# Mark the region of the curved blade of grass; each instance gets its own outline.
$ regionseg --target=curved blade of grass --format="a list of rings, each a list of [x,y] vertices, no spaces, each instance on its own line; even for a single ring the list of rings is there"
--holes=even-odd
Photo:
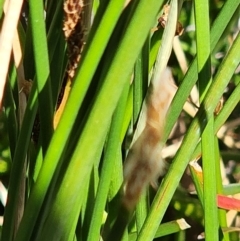
[[[153,75],[151,81],[154,85],[158,82],[161,76],[167,65],[172,49],[173,39],[175,35],[176,26],[178,14],[178,10],[181,9],[182,4],[181,0],[176,1],[172,0],[170,5],[170,9],[168,19],[164,33],[162,39],[161,44],[155,64]]]
[[[152,240],[159,224],[161,221],[163,216],[176,189],[186,167],[199,140],[200,136],[200,130],[199,123],[201,123],[201,129],[204,129],[206,123],[204,118],[206,114],[213,112],[226,87],[239,63],[240,59],[240,52],[236,50],[240,47],[240,34],[234,42],[234,43],[228,54],[225,58],[215,78],[206,95],[205,100],[205,104],[204,109],[201,108],[196,116],[192,122],[179,150],[176,155],[170,168],[162,184],[159,188],[157,193],[154,199],[150,212],[147,218],[139,235],[138,241]]]

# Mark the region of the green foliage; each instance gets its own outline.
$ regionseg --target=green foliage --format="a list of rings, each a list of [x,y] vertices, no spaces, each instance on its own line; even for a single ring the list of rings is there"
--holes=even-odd
[[[236,240],[235,233],[231,234],[224,230],[227,226],[226,211],[217,209],[217,194],[233,195],[240,192],[239,185],[230,184],[223,187],[220,168],[220,155],[227,163],[229,157],[240,158],[235,149],[222,148],[222,140],[218,140],[216,134],[228,119],[233,120],[236,115],[234,111],[239,109],[240,91],[239,76],[236,70],[240,61],[240,36],[236,24],[239,19],[239,0],[216,1],[208,6],[208,1],[187,1],[177,7],[177,1],[172,1],[173,7],[179,10],[179,20],[187,31],[179,38],[189,67],[186,73],[179,66],[179,61],[173,52],[168,60],[167,51],[171,51],[171,31],[176,32],[170,25],[164,29],[161,27],[152,34],[152,29],[158,25],[157,20],[161,13],[164,1],[133,0],[125,7],[125,0],[88,2],[85,7],[94,5],[91,11],[94,18],[91,28],[84,30],[87,38],[73,82],[68,100],[57,128],[53,129],[53,118],[58,105],[58,96],[64,83],[64,78],[68,60],[66,44],[62,31],[63,13],[63,1],[48,1],[44,2],[29,0],[29,13],[27,21],[20,18],[18,28],[23,56],[23,65],[26,79],[33,81],[22,122],[19,121],[19,110],[22,104],[19,100],[18,77],[17,67],[11,60],[5,90],[4,102],[0,118],[0,168],[1,180],[8,188],[8,201],[5,209],[1,240],[7,241],[50,240],[99,240],[101,233],[104,238],[110,234],[116,240],[173,240],[172,233],[178,233],[187,240],[193,240],[189,233],[182,231],[190,227],[184,222],[180,225],[178,219],[183,218],[190,222],[195,236],[199,234],[204,226],[206,240]],[[156,191],[150,187],[142,196],[133,215],[119,211],[123,175],[123,165],[139,116],[151,76],[156,77],[159,69],[168,64],[172,69],[178,88],[169,110],[163,135],[163,144],[166,144],[174,125],[179,122],[178,117],[184,115],[187,130],[177,152],[171,160],[170,168]],[[197,159],[202,154],[203,172],[203,184],[193,172],[191,183],[196,187],[198,199],[188,194],[189,190],[180,182],[190,161]],[[199,91],[200,106],[192,118],[182,110],[196,82]],[[225,102],[219,113],[215,114],[215,109],[224,94]],[[40,123],[37,140],[33,142],[34,136],[36,123]],[[112,234],[113,226],[121,220],[118,232]],[[161,60],[152,71],[156,58]],[[216,58],[217,53],[221,53],[224,57]],[[196,33],[191,28],[195,23]],[[3,4],[0,0],[0,10]]]

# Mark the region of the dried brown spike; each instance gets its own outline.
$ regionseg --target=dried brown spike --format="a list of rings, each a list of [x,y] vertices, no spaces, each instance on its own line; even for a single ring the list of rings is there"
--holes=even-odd
[[[83,47],[83,43],[84,31],[83,31],[81,15],[83,10],[84,5],[82,0],[66,0],[64,3],[64,19],[63,28],[64,34],[67,40],[68,48],[68,55],[69,59],[67,69],[67,73],[69,78],[71,79],[74,77],[76,69],[80,60],[80,55]]]
[[[56,128],[61,116],[63,111],[70,92],[72,80],[74,76],[80,60],[81,52],[84,46],[83,42],[84,34],[82,19],[81,17],[84,5],[82,0],[65,0],[63,7],[64,11],[64,16],[63,29],[65,37],[67,41],[68,61],[67,69],[64,78],[63,85],[58,98],[57,110],[54,119],[54,128]]]
[[[67,40],[75,29],[76,26],[80,19],[80,15],[83,7],[83,1],[81,0],[68,0],[64,2],[64,8],[63,6],[64,12],[64,23],[63,30],[66,38]]]

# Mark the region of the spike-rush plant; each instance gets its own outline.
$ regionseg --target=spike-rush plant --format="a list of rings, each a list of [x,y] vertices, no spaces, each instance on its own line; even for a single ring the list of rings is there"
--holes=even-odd
[[[4,211],[1,227],[1,241],[82,240],[86,241],[111,240],[195,240],[202,237],[209,241],[222,240],[238,240],[237,213],[240,209],[239,164],[239,110],[240,90],[239,65],[240,61],[239,0],[215,1],[197,0],[193,1],[173,0],[166,2],[162,0],[120,0],[110,1],[102,0],[30,1],[6,0],[0,2],[1,31],[0,36],[0,105],[1,163],[0,196]],[[233,164],[229,170],[229,159]]]

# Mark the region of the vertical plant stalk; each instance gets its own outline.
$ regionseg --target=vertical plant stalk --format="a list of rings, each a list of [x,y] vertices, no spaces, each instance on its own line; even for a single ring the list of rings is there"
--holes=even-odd
[[[215,144],[214,148],[216,153],[214,154],[216,155],[215,159],[216,163],[216,179],[217,177],[216,184],[217,194],[224,194],[223,187],[223,182],[224,176],[221,174],[222,162],[220,155],[220,152],[218,140],[217,136],[215,134],[214,144]],[[228,226],[227,221],[227,210],[221,209],[219,208],[218,210],[219,224],[222,229]],[[225,241],[230,241],[230,237],[228,232],[223,232],[224,240]],[[214,126],[214,132],[215,130],[215,124]],[[215,122],[214,125],[216,122],[215,120]]]
[[[48,149],[49,143],[53,133],[53,122],[52,124],[53,116],[53,109],[52,88],[50,78],[50,72],[49,51],[48,47],[46,29],[44,13],[44,6],[42,1],[29,1],[29,27],[31,28],[32,36],[31,34],[32,39],[35,68],[36,72],[35,79],[37,86],[39,106],[39,118],[40,130],[41,144],[43,152],[44,156],[47,149]]]
[[[204,214],[205,241],[209,241],[214,240],[218,240],[219,232],[219,227],[218,214],[217,205],[216,174],[216,162],[215,158],[216,158],[214,146],[214,137],[215,139],[214,130],[214,119],[212,115],[208,121],[207,125],[202,134],[202,141],[201,139],[202,147],[203,173],[203,192]]]
[[[196,1],[194,5],[195,14],[196,28],[196,33],[197,55],[197,61],[198,77],[199,85],[200,99],[200,103],[202,103],[206,93],[207,92],[212,81],[211,76],[211,68],[210,53],[211,55],[210,46],[210,41],[209,10],[208,1],[202,2],[204,1]]]
[[[214,117],[213,113],[208,112],[205,117],[207,122],[205,129],[202,132],[201,140],[202,144],[203,175],[203,193],[205,237],[206,241],[217,240],[219,239],[218,235],[218,231],[219,227],[217,206],[216,191],[216,169],[214,135]],[[205,102],[204,98],[212,82],[210,54],[211,54],[210,47],[210,39],[209,8],[209,4],[207,0],[197,0],[194,4],[196,27],[197,58],[197,66],[199,82],[200,101],[201,105],[205,106]]]

